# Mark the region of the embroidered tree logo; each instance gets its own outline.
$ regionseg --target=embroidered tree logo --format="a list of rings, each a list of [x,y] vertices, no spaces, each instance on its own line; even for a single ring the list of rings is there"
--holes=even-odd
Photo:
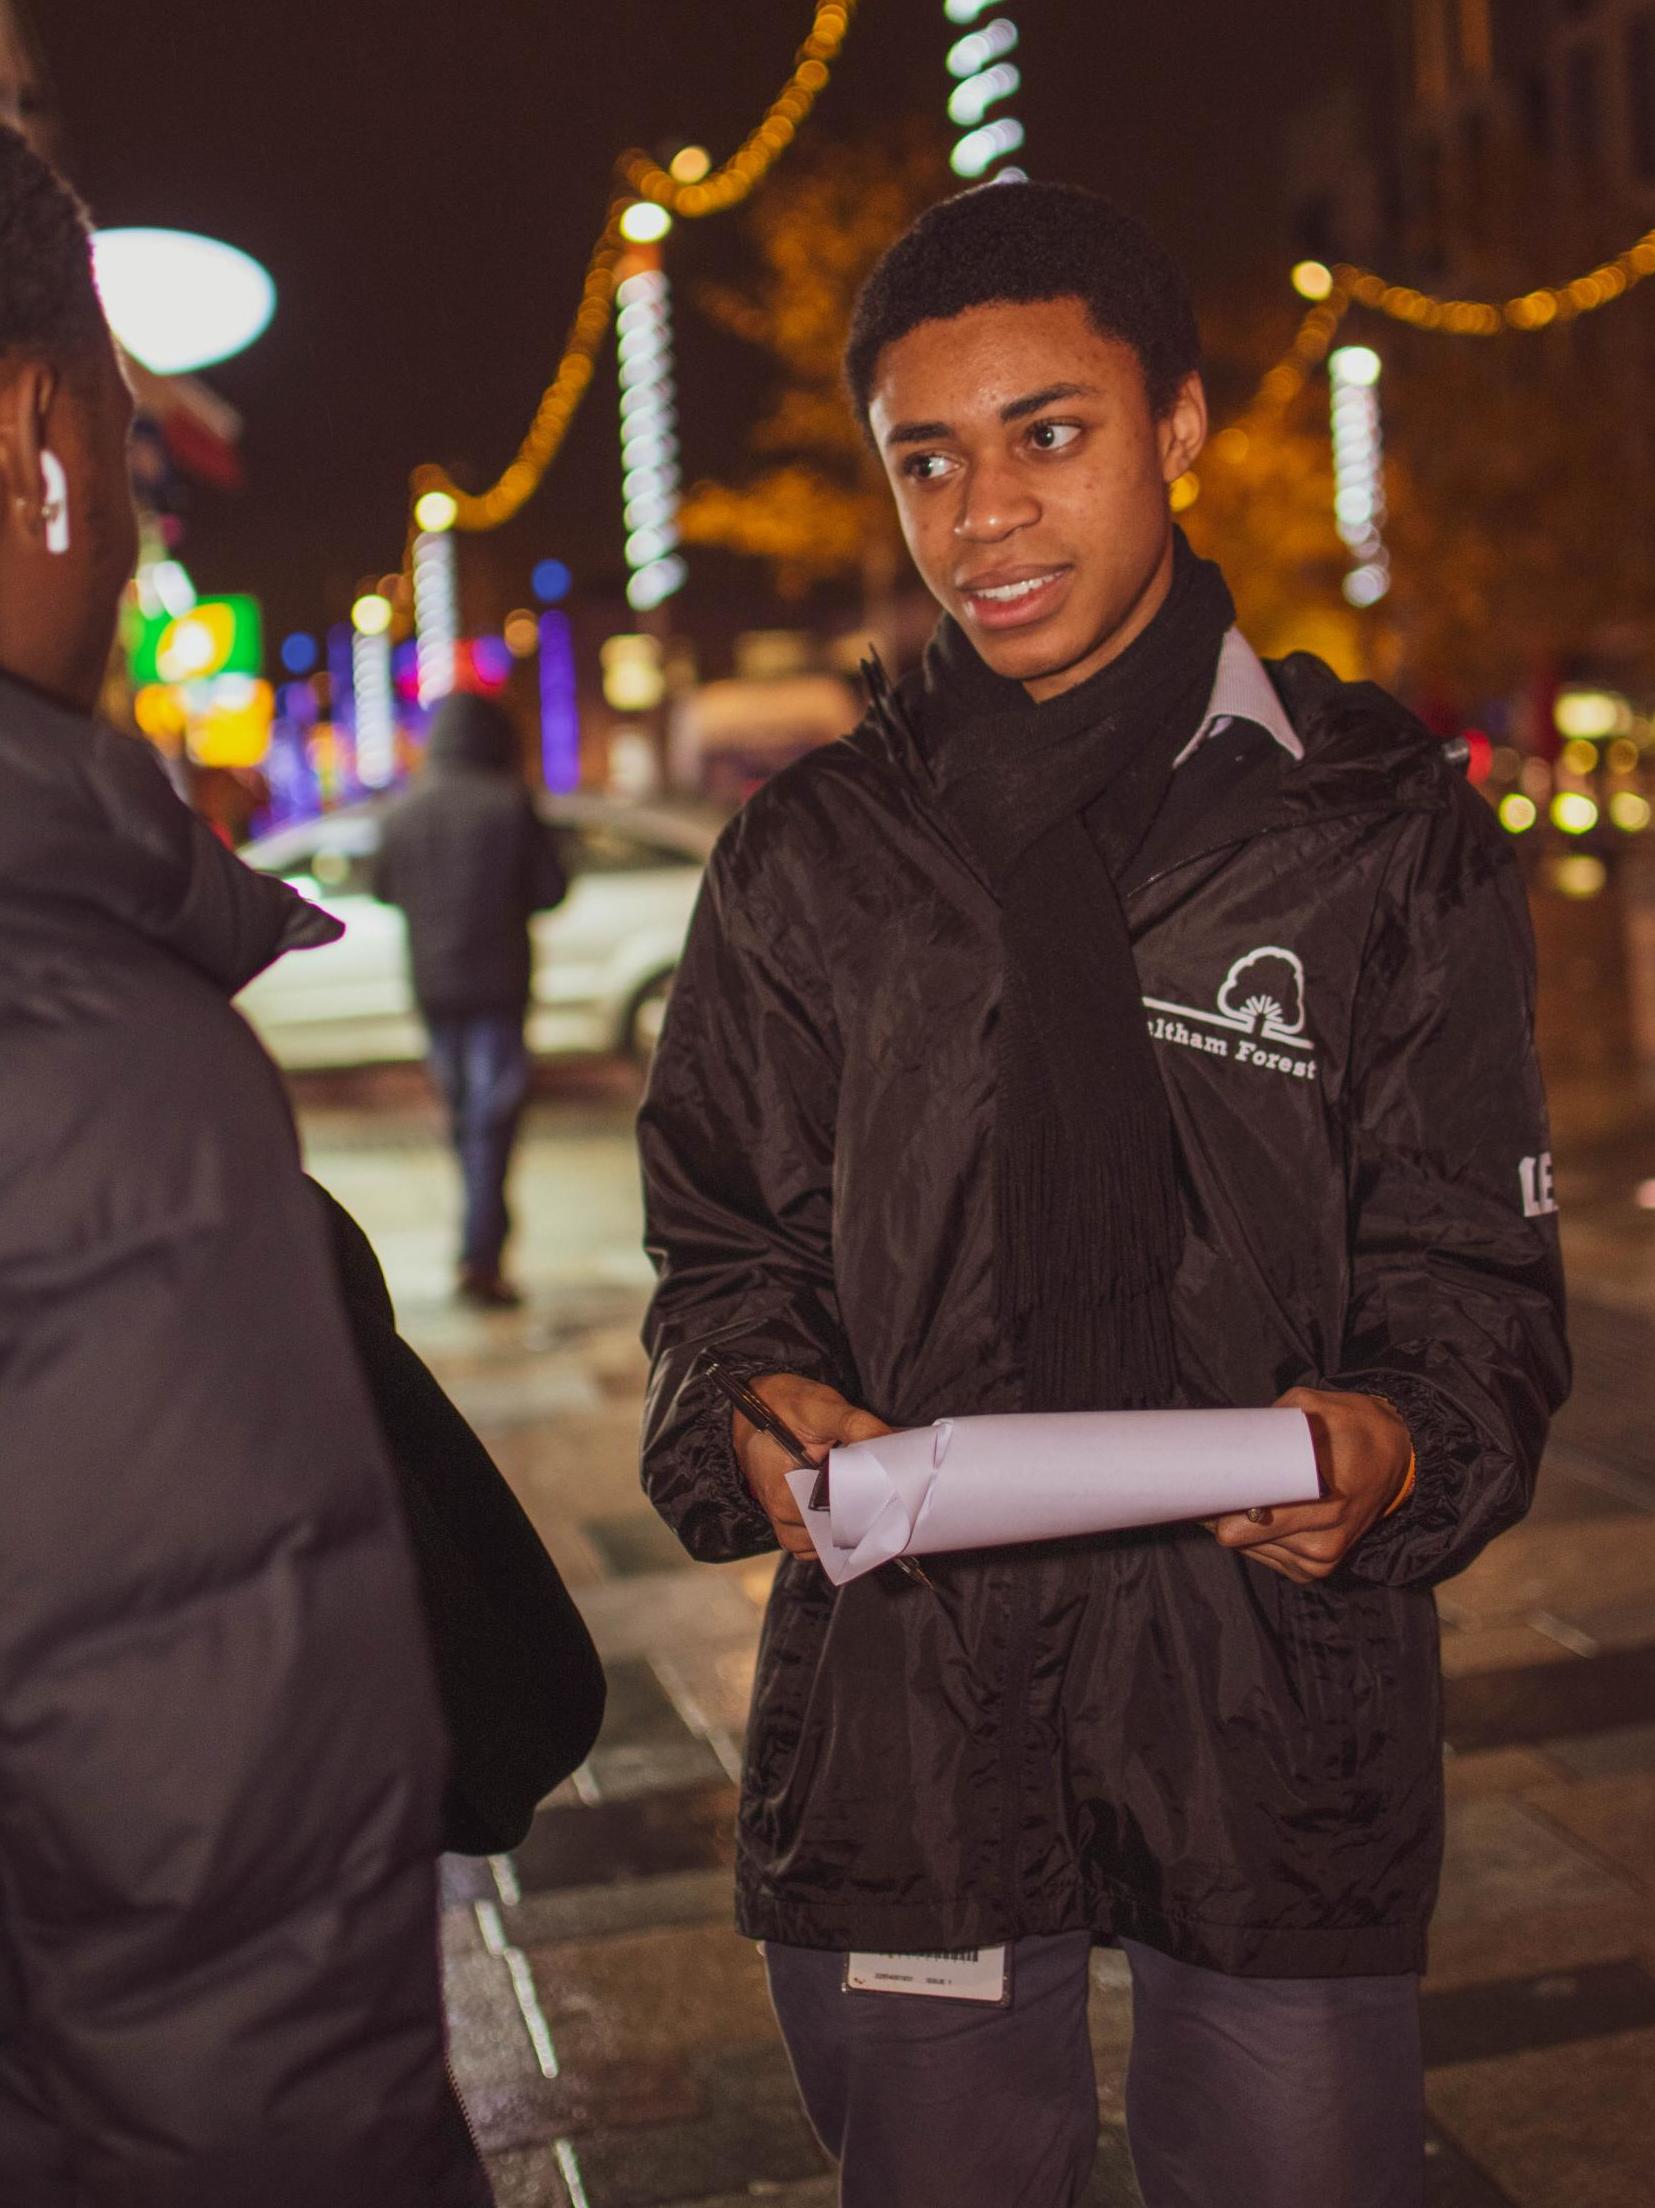
[[[1296,953],[1277,946],[1264,946],[1237,960],[1227,975],[1217,998],[1218,1011],[1256,1036],[1262,1030],[1282,1036],[1298,1036],[1305,1027],[1304,969]]]

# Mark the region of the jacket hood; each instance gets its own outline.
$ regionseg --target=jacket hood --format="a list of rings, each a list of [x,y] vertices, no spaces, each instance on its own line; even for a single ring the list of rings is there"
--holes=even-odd
[[[343,926],[278,880],[257,874],[230,853],[174,793],[156,755],[144,742],[77,714],[0,676],[0,929],[7,906],[89,909],[169,950],[233,994],[286,950],[320,945],[343,934]]]
[[[520,770],[520,747],[516,728],[506,711],[493,700],[465,692],[454,692],[441,701],[433,717],[426,756],[433,765],[466,767],[515,776]]]

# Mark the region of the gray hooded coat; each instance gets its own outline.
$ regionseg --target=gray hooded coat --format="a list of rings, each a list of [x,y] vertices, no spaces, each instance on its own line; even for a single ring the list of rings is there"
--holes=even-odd
[[[430,1666],[392,1487],[276,1074],[227,998],[283,949],[326,939],[333,925],[279,885],[250,875],[173,796],[148,749],[0,679],[0,2201],[30,2208],[413,2208],[485,2203],[489,2195],[444,2078],[433,1874],[443,1750]]]
[[[530,998],[532,973],[531,915],[559,905],[568,888],[553,827],[540,818],[522,777],[515,729],[505,711],[492,699],[457,692],[444,699],[434,715],[425,770],[388,808],[374,882],[377,896],[405,912],[413,991],[422,1013],[433,1020],[523,1013]]]

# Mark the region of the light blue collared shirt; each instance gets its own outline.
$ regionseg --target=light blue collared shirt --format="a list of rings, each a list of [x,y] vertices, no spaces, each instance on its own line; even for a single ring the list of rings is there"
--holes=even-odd
[[[1174,769],[1184,764],[1202,745],[1239,718],[1264,728],[1271,738],[1297,762],[1304,758],[1303,745],[1290,723],[1261,660],[1236,626],[1232,626],[1225,635],[1206,715],[1195,736],[1174,761]]]

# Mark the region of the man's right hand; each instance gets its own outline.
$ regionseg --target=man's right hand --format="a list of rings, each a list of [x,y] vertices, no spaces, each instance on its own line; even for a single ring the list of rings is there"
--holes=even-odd
[[[750,1387],[806,1447],[812,1463],[820,1464],[836,1444],[862,1441],[894,1430],[868,1411],[857,1408],[832,1387],[784,1373],[749,1380]],[[737,1411],[733,1413],[732,1436],[738,1462],[756,1499],[768,1515],[780,1546],[795,1557],[815,1562],[817,1555],[785,1477],[796,1466],[784,1448]]]

